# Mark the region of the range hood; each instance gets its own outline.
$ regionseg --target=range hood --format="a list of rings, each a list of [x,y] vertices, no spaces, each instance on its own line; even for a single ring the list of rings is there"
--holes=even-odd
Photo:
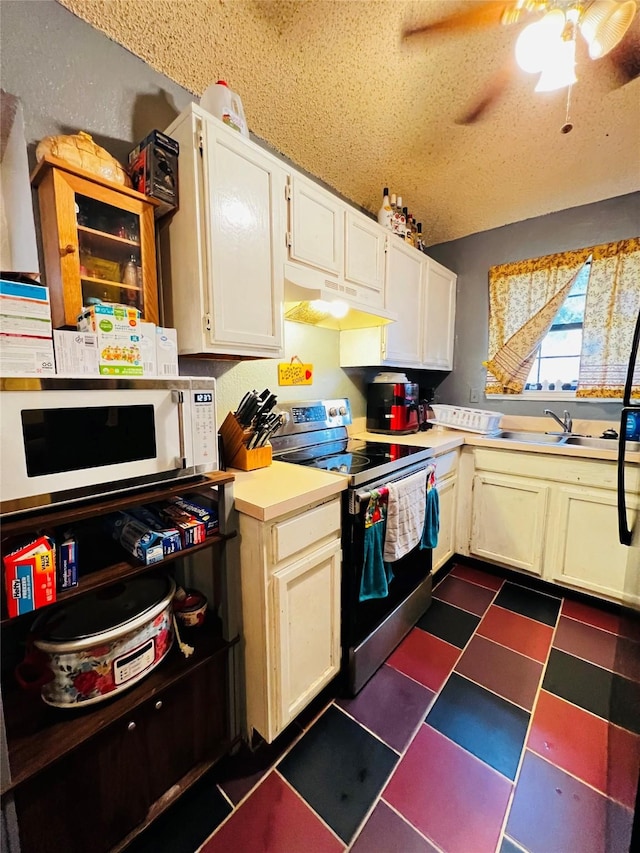
[[[284,319],[335,330],[343,330],[383,326],[398,319],[396,315],[378,306],[354,306],[347,304],[350,297],[347,286],[342,282],[324,277],[320,272],[285,263],[284,282]]]

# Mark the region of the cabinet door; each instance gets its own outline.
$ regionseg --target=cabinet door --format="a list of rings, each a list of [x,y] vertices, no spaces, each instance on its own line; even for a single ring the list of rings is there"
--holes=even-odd
[[[377,223],[355,211],[347,210],[345,216],[345,279],[359,286],[358,297],[364,302],[382,307],[384,303],[383,287],[386,234]]]
[[[273,667],[275,674],[275,708],[279,709],[278,730],[282,730],[338,672],[340,666],[340,543],[336,540],[297,562],[273,574],[273,616],[275,632]]]
[[[203,119],[205,162],[205,209],[206,255],[208,267],[207,320],[208,347],[212,350],[276,356],[281,354],[283,324],[282,313],[284,248],[284,198],[285,176],[277,161],[251,143],[213,119]]]
[[[640,606],[640,549],[626,547],[619,543],[618,532],[616,493],[612,491],[563,487],[558,490],[556,506],[555,534],[547,563],[550,567],[551,579],[597,594],[606,596],[636,607]],[[628,494],[626,499],[632,525],[640,504],[637,496]]]
[[[88,853],[105,853],[145,819],[149,805],[149,769],[136,715],[130,719],[119,721],[16,789],[15,796],[22,853]]]
[[[438,539],[438,543],[432,554],[432,571],[437,571],[455,552],[456,495],[456,478],[454,477],[437,484],[440,504],[440,523]]]
[[[344,220],[345,206],[337,197],[295,172],[290,179],[290,214],[289,223],[290,237],[289,258],[339,277],[342,275],[344,252]]]
[[[424,265],[423,256],[413,248],[402,244],[399,239],[390,241],[387,260],[385,296],[387,309],[396,313],[399,318],[384,329],[386,344],[383,363],[395,366],[420,367],[422,360],[422,320],[424,309],[422,279]]]
[[[455,322],[456,286],[457,278],[455,274],[428,257],[425,272],[425,298],[423,367],[431,369],[449,370],[453,369],[454,328]]]
[[[473,482],[472,505],[472,525],[470,547],[470,553],[499,563],[528,571],[542,575],[542,566],[549,487],[537,481],[517,477],[481,473],[475,475]]]

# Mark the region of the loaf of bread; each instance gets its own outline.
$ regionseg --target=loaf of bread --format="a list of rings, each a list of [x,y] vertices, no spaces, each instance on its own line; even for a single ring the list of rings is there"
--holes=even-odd
[[[83,170],[124,186],[131,187],[131,181],[123,166],[103,148],[95,143],[90,135],[80,130],[77,134],[54,136],[47,136],[40,141],[36,149],[36,158],[38,162],[48,155],[67,162]]]

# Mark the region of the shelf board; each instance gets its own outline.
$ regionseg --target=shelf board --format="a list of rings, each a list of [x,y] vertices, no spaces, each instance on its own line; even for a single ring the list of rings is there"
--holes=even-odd
[[[217,485],[224,485],[234,481],[234,475],[226,472],[215,472],[204,476],[175,481],[164,481],[152,488],[146,487],[96,499],[88,499],[81,502],[53,506],[45,510],[29,511],[23,514],[1,517],[3,538],[32,532],[34,528],[48,526],[60,526],[74,523],[100,515],[125,509],[145,503],[151,503],[165,499],[169,490],[172,495],[179,495],[191,492],[206,491]]]
[[[96,239],[91,241],[92,245],[102,244],[109,245],[112,243],[121,244],[126,247],[140,247],[140,241],[122,237],[83,225],[77,225],[78,231]]]
[[[165,659],[144,679],[129,689],[102,703],[84,708],[60,709],[48,706],[36,695],[23,691],[15,684],[8,685],[3,696],[11,780],[2,791],[3,795],[92,737],[95,733],[120,720],[151,699],[160,691],[179,681],[217,655],[223,654],[239,641],[239,636],[227,643],[219,634],[219,622],[215,616],[208,614],[207,620],[201,628],[181,631],[182,639],[195,647],[195,652],[187,660],[182,656],[175,640],[173,647]]]
[[[131,286],[121,282],[117,282],[92,276],[80,274],[81,281],[106,287],[135,291],[141,292],[143,288],[136,286]]]

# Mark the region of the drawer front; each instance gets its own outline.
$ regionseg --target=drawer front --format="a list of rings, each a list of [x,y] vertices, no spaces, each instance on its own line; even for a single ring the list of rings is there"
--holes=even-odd
[[[340,519],[340,498],[310,509],[292,518],[275,523],[272,527],[273,562],[278,563],[310,547],[319,544],[326,538],[339,536],[341,524]]]
[[[436,478],[438,482],[451,477],[457,474],[459,453],[456,450],[437,457],[435,460],[436,470]]]

